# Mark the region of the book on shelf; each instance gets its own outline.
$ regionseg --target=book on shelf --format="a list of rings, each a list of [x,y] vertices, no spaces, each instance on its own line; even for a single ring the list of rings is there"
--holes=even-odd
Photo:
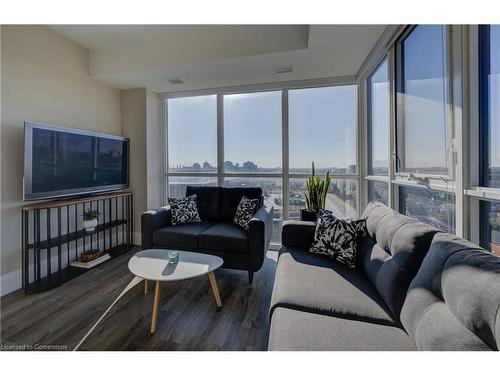
[[[110,259],[111,258],[109,254],[107,253],[103,255],[102,255],[95,259],[88,262],[84,262],[77,260],[70,263],[71,266],[81,268],[89,269],[94,267]]]

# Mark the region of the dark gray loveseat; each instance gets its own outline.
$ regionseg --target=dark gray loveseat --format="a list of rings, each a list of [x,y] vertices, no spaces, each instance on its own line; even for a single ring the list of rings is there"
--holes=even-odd
[[[224,261],[223,267],[245,270],[249,271],[249,283],[253,281],[253,273],[261,268],[272,237],[273,223],[273,207],[264,205],[261,188],[235,188],[187,186],[186,196],[196,194],[198,210],[202,221],[198,223],[189,223],[175,226],[171,226],[171,212],[168,206],[142,213],[141,220],[142,249],[156,248],[175,249],[213,254],[221,257]],[[250,221],[248,232],[232,223],[238,205],[243,195],[250,199],[259,199],[260,203],[258,210]]]
[[[282,235],[283,246],[280,252],[270,311],[271,324],[269,342],[269,350],[498,350],[500,346],[500,258],[467,241],[452,235],[440,232],[434,228],[393,211],[382,204],[371,202],[363,214],[367,221],[368,234],[360,243],[356,269],[350,269],[323,256],[308,253],[315,229],[314,223],[290,222],[284,224]]]

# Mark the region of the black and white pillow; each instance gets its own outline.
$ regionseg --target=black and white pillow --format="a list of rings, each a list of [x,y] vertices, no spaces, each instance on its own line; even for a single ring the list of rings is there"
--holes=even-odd
[[[172,215],[172,225],[177,225],[186,223],[201,222],[197,206],[197,198],[196,194],[183,198],[168,198],[168,202],[170,206]]]
[[[259,203],[259,199],[249,199],[243,196],[240,201],[237,208],[234,219],[233,218],[233,223],[241,227],[246,230],[249,230],[249,222],[255,213]]]
[[[358,239],[365,234],[365,219],[355,220],[348,220],[338,219],[330,213],[321,210],[318,218],[314,240],[309,252],[313,253],[325,255],[349,267],[354,268],[355,264],[357,245]]]

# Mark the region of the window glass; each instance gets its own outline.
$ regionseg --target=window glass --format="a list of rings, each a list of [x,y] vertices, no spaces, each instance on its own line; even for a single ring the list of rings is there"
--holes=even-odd
[[[208,173],[217,171],[217,110],[216,95],[189,97],[182,98],[168,99],[167,103],[168,153],[168,169],[172,172],[187,172],[191,173],[203,172]]]
[[[491,251],[496,255],[500,256],[500,202],[493,202],[481,201],[481,213],[482,211],[481,220],[481,246]]]
[[[234,173],[242,172],[247,173],[281,173],[282,147],[282,117],[281,90],[269,92],[249,93],[229,95],[224,95],[224,126],[225,172]]]
[[[355,85],[289,90],[289,157],[290,173],[311,173],[311,164],[314,160],[317,172],[322,173],[328,170],[336,174],[356,174],[356,136],[357,114],[357,90]]]
[[[444,175],[448,174],[447,157],[447,124],[446,99],[447,93],[445,27],[440,25],[419,25],[401,42],[399,57],[399,67],[397,87],[397,161],[398,171]]]
[[[193,186],[217,186],[217,179],[216,177],[182,176],[169,176],[168,181],[168,197],[185,197],[186,191],[186,186],[190,185]]]
[[[283,220],[283,199],[282,178],[250,177],[240,176],[242,177],[226,177],[224,181],[224,186],[229,187],[259,187],[262,189],[264,198],[266,204],[274,207],[273,226],[273,236],[271,242],[274,243],[281,243],[281,228]]]
[[[483,141],[481,146],[483,171],[481,178],[482,186],[495,187],[500,187],[500,81],[500,25],[486,25],[480,27],[480,34],[482,39],[480,42],[480,95],[481,101],[480,106],[482,110],[480,116],[482,137]]]
[[[374,181],[368,181],[368,201],[376,201],[384,203],[386,205],[388,205],[388,183],[384,182]]]
[[[353,218],[357,217],[357,208],[358,186],[357,180],[353,179],[346,179],[340,178],[338,179],[332,179],[330,185],[326,201],[325,208],[331,210],[335,216],[342,218]],[[306,208],[306,201],[304,195],[306,183],[306,178],[290,178],[290,185],[289,208],[289,216],[291,220],[300,220],[300,209]]]
[[[422,188],[401,187],[399,188],[400,208],[400,212],[404,214],[415,218],[423,222],[431,225],[450,233],[455,233],[455,198],[454,194],[439,191],[429,190]]]
[[[388,175],[389,136],[390,114],[390,95],[388,67],[387,59],[386,58],[369,79],[368,83],[369,95],[369,135],[368,139],[370,151],[369,174],[376,175]]]

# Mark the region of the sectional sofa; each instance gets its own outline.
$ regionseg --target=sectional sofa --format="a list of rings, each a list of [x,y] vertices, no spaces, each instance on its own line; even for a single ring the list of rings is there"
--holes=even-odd
[[[197,205],[201,222],[172,226],[171,221],[171,212],[168,206],[144,212],[141,216],[142,249],[159,248],[182,250],[206,253],[220,256],[224,261],[223,267],[236,269],[247,270],[249,275],[249,283],[253,282],[253,274],[261,268],[272,237],[273,229],[273,207],[264,204],[262,188],[235,188],[187,186],[186,191],[186,196],[197,195]],[[260,199],[259,207],[249,223],[249,231],[245,230],[233,223],[233,219],[242,196],[252,199]]]
[[[282,240],[270,310],[269,350],[459,350],[498,350],[500,346],[500,258],[467,241],[400,214],[379,203],[371,202],[362,216],[366,219],[367,235],[360,240],[356,268],[350,269],[325,257],[308,253],[315,231],[315,224],[304,222],[286,222],[283,227]]]

